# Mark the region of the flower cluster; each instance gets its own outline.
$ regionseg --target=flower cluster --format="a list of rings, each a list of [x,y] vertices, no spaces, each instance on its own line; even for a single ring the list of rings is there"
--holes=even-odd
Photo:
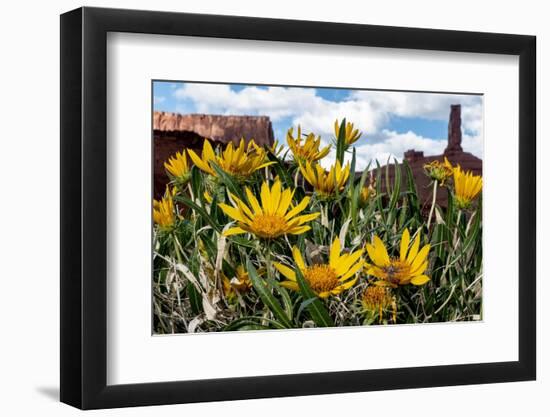
[[[451,297],[460,278],[460,287],[479,291],[481,245],[470,240],[481,239],[481,213],[473,203],[483,188],[481,177],[453,165],[446,159],[424,165],[425,172],[436,184],[450,189],[448,206],[436,206],[435,193],[428,220],[420,208],[414,182],[399,178],[389,183],[383,166],[361,174],[355,172],[353,147],[362,137],[361,132],[345,119],[334,123],[336,159],[328,168],[325,160],[333,145],[312,132],[302,133],[302,127],[287,130],[286,146],[276,142],[262,147],[252,139],[242,138],[225,146],[216,146],[214,141],[205,139],[201,150],[185,149],[172,155],[164,164],[170,183],[161,199],[153,201],[154,238],[155,328],[156,332],[217,331],[318,326],[339,326],[378,323],[384,324],[469,319],[480,310],[480,300],[475,295]],[[430,222],[435,211],[437,221]]]

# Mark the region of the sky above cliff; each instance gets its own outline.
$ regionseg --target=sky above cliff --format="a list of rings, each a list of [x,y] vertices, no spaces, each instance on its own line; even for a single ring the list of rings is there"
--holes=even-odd
[[[301,125],[303,133],[313,132],[321,137],[326,145],[334,138],[333,129],[334,121],[345,117],[364,133],[356,144],[358,169],[364,169],[372,159],[378,159],[382,165],[389,159],[401,161],[404,151],[411,149],[423,151],[425,155],[441,155],[447,144],[447,127],[451,104],[462,104],[463,149],[483,158],[483,97],[478,95],[425,93],[325,88],[282,87],[248,85],[192,83],[156,81],[153,85],[153,107],[155,111],[164,111],[184,114],[197,113],[232,115],[268,115],[272,121],[275,138],[284,144],[288,127]],[[323,165],[329,165],[334,159],[334,151],[323,161]]]

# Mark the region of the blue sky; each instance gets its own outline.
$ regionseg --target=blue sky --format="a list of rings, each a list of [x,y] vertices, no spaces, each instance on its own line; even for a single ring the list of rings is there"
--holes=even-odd
[[[321,136],[324,143],[331,143],[334,119],[345,117],[363,131],[363,135],[356,145],[359,169],[365,167],[371,159],[377,159],[384,163],[388,158],[401,159],[404,151],[411,148],[424,151],[425,155],[441,154],[446,145],[448,116],[451,104],[462,104],[463,148],[482,158],[483,97],[476,95],[446,94],[323,88],[284,87],[231,84],[217,84],[182,82],[154,81],[153,86],[154,110],[185,114],[196,113],[243,115],[268,115],[272,121],[275,137],[284,143],[287,128],[301,124],[303,132],[312,132]],[[325,163],[329,164],[333,158],[329,157]]]

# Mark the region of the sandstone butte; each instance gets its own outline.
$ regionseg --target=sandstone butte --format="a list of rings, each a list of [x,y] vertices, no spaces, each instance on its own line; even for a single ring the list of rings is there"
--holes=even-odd
[[[482,175],[482,160],[469,152],[464,152],[462,148],[461,109],[461,105],[451,105],[448,127],[448,137],[447,146],[442,155],[424,156],[423,152],[412,149],[405,151],[403,157],[408,163],[414,177],[420,201],[422,205],[423,212],[428,211],[431,203],[432,195],[432,187],[430,184],[430,178],[426,176],[424,169],[424,165],[435,160],[443,162],[445,157],[454,165],[459,164],[463,170],[470,171],[477,175]],[[437,204],[444,207],[447,207],[447,191],[444,187],[439,187],[437,193]],[[394,165],[388,165],[388,179],[391,186],[393,187],[395,172]],[[385,189],[386,180],[385,177],[386,167],[382,167],[382,189]],[[405,179],[404,170],[402,169],[403,178],[402,189],[405,187]]]
[[[157,199],[161,197],[169,180],[163,165],[170,156],[185,148],[189,148],[200,151],[203,145],[204,138],[210,139],[214,148],[218,145],[225,145],[232,141],[234,144],[238,144],[242,136],[248,141],[252,137],[259,146],[272,145],[274,141],[272,124],[268,116],[235,116],[196,114],[181,114],[162,112],[153,112],[154,159],[154,195]]]

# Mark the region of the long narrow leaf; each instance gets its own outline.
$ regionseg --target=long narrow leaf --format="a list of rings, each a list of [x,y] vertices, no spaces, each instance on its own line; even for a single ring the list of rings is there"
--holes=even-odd
[[[264,280],[259,277],[256,270],[250,261],[248,259],[246,265],[250,280],[264,303],[269,309],[277,320],[287,328],[291,328],[292,324],[281,305],[270,291],[270,289]]]

